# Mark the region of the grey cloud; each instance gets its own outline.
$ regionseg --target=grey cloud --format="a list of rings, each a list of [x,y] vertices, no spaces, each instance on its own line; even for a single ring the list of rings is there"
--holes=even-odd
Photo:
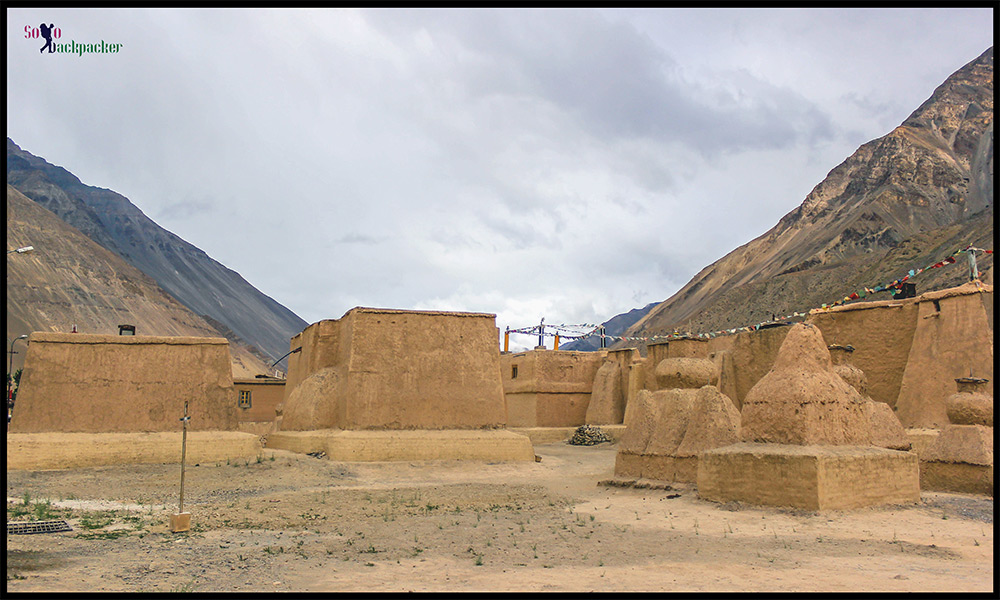
[[[851,11],[416,10],[154,10],[50,11],[59,23],[77,23],[80,35],[121,36],[127,52],[111,59],[40,61],[36,45],[21,54],[16,36],[8,37],[7,133],[25,149],[64,166],[87,183],[117,190],[172,231],[244,275],[253,284],[307,319],[338,318],[352,306],[470,306],[525,321],[589,312],[596,321],[670,294],[698,270],[771,226],[859,144],[883,133],[871,124],[891,119],[900,106],[913,110],[945,76],[981,52],[962,47],[991,40],[992,28],[959,11],[873,12],[860,25]]]
[[[353,232],[352,232],[345,235],[343,235],[334,240],[334,244],[350,244],[373,245],[381,243],[385,241],[385,237],[379,237]]]
[[[456,55],[444,60],[457,60],[454,66],[463,76],[456,82],[470,97],[531,95],[546,100],[574,117],[581,128],[600,138],[650,138],[665,142],[679,142],[703,154],[788,146],[804,136],[813,140],[832,136],[830,119],[800,94],[767,83],[739,70],[718,71],[721,81],[702,83],[684,80],[674,60],[651,40],[624,22],[612,23],[595,10],[498,11],[416,13],[417,19],[402,21],[397,14],[366,13],[366,18],[397,37],[420,26],[436,40],[445,39]],[[734,87],[744,98],[726,92],[717,93],[720,86]]]

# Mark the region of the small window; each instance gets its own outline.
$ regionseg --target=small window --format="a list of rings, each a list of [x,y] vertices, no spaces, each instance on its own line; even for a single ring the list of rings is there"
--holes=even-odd
[[[518,369],[516,365],[512,365],[511,377],[512,379],[517,378],[518,374]]]
[[[240,390],[239,393],[239,407],[242,408],[247,409],[251,408],[251,391],[247,390]]]

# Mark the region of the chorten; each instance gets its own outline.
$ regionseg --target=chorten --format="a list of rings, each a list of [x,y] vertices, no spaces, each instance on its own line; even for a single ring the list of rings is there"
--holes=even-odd
[[[741,443],[699,453],[697,482],[699,494],[702,498],[723,502],[735,500],[759,504],[797,507],[815,510],[848,508],[919,501],[919,469],[916,454],[876,446],[882,436],[877,424],[887,416],[838,373],[819,328],[802,322],[791,327],[779,350],[773,368],[746,394],[741,411]]]

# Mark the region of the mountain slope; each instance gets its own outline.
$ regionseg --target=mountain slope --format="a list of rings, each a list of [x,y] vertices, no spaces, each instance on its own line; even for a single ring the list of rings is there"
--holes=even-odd
[[[970,244],[993,249],[993,51],[992,47],[948,78],[910,117],[888,135],[863,145],[815,187],[800,206],[783,217],[772,229],[705,268],[672,297],[661,303],[628,330],[626,335],[640,337],[667,333],[675,329],[699,332],[749,325],[834,301],[861,289],[891,282],[909,270],[927,266]],[[967,269],[940,269],[914,280],[920,292],[965,281]],[[981,267],[987,270],[993,263],[989,256]]]
[[[7,244],[13,248],[31,245],[37,248],[33,253],[9,256],[7,266],[7,340],[34,331],[71,331],[75,325],[80,333],[117,334],[119,324],[135,324],[138,335],[224,337],[223,333],[193,313],[165,292],[150,278],[28,198],[8,184],[7,189]],[[255,355],[254,350],[238,343],[230,343],[235,378],[272,373],[266,358]]]
[[[152,278],[168,293],[198,315],[222,324],[245,342],[257,347],[273,361],[288,352],[290,338],[304,329],[307,323],[290,311],[246,282],[240,275],[209,257],[206,253],[156,224],[126,198],[110,190],[85,185],[71,173],[23,150],[7,138],[7,182],[29,198],[46,208],[102,246]]]

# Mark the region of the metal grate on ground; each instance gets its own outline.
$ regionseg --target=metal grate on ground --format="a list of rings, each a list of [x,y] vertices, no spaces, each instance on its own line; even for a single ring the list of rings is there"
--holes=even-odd
[[[66,521],[60,520],[52,520],[50,521],[12,522],[7,522],[7,534],[28,534],[51,533],[67,531],[72,531],[72,529]]]

